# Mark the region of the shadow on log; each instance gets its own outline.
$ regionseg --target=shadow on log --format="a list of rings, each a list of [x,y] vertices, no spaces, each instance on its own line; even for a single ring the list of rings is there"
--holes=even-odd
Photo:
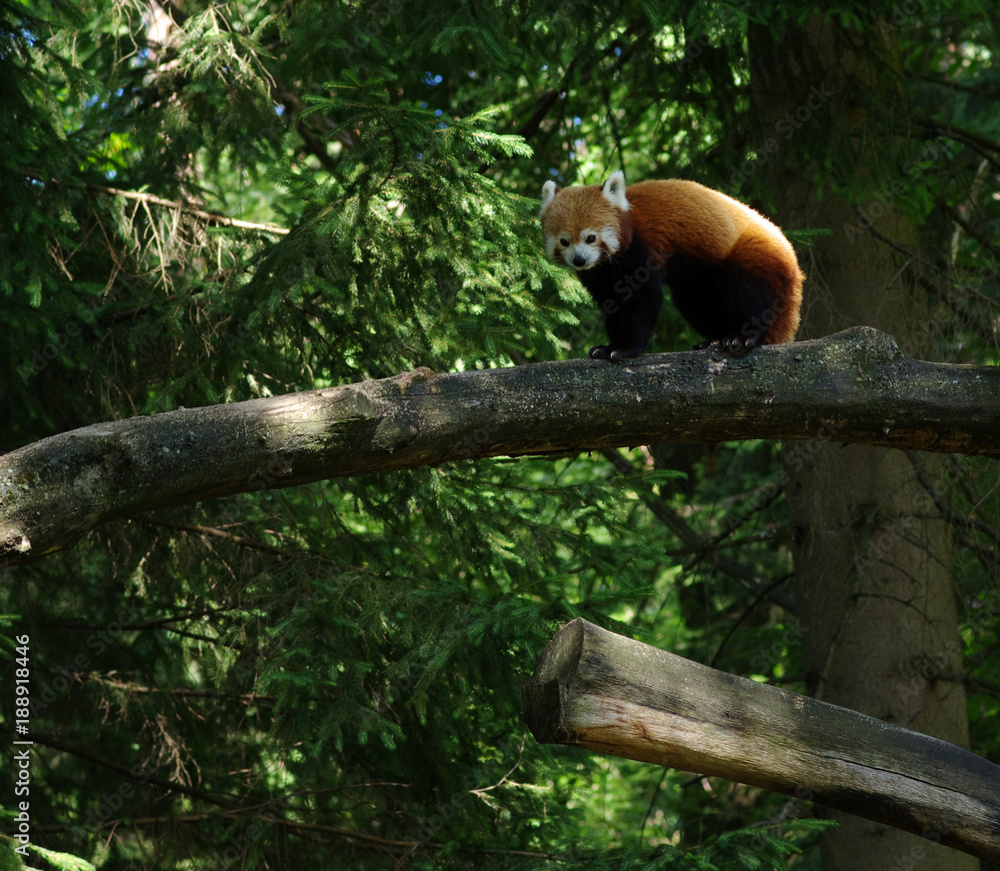
[[[1000,862],[1000,768],[965,749],[847,709],[722,672],[576,619],[559,630],[539,657],[534,674],[523,686],[524,719],[540,743],[559,743],[745,783],[806,799],[902,829],[993,862]]]

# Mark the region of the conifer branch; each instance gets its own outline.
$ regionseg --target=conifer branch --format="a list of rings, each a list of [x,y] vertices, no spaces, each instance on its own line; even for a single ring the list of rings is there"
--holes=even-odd
[[[91,183],[87,183],[82,187],[86,190],[137,201],[142,203],[178,211],[217,225],[258,231],[278,235],[288,235],[289,229],[276,224],[251,222],[233,218],[208,211],[186,203],[170,200],[145,192],[125,190]]]
[[[188,203],[171,200],[146,192],[126,190],[94,183],[75,184],[63,182],[55,179],[44,179],[38,173],[29,170],[24,173],[27,178],[58,187],[75,188],[90,192],[136,201],[146,206],[153,205],[191,215],[209,223],[241,229],[246,229],[278,235],[288,235],[289,229],[276,224],[246,221],[211,212]]]

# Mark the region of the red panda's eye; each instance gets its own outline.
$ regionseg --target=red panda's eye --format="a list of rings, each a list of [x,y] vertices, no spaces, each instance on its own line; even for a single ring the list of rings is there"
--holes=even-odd
[[[587,244],[593,244],[596,242],[597,238],[595,234],[589,234],[586,239]]]
[[[566,239],[560,239],[559,241],[561,246],[565,248],[569,246],[570,242]]]

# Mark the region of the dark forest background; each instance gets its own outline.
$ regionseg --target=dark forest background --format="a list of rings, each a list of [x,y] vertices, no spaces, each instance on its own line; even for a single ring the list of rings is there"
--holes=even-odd
[[[0,2],[0,313],[0,452],[90,423],[362,381],[422,366],[448,372],[577,357],[602,338],[599,315],[571,276],[545,263],[536,216],[542,183],[598,183],[620,167],[629,179],[691,177],[752,204],[785,228],[808,276],[802,338],[866,323],[892,333],[906,353],[927,359],[995,366],[1000,358],[1000,72],[1000,16],[990,3],[425,2]],[[34,867],[74,867],[66,853],[105,869],[494,868],[677,869],[975,869],[958,854],[847,818],[821,835],[821,806],[726,782],[533,742],[520,717],[520,683],[557,627],[577,616],[727,671],[808,693],[960,743],[1000,763],[1000,478],[995,461],[827,445],[748,441],[708,446],[669,444],[589,455],[473,461],[246,494],[158,511],[98,528],[72,549],[0,575],[4,687],[13,687],[15,636],[30,636],[33,759],[30,806]],[[686,350],[699,339],[669,307],[650,351]],[[15,809],[12,779],[0,792],[8,835]],[[1,836],[2,868],[17,868],[16,842]],[[12,735],[14,693],[4,690],[0,711]]]

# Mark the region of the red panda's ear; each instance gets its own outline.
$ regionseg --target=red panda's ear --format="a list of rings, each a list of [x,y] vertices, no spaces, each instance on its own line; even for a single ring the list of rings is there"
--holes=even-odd
[[[602,189],[602,195],[613,205],[623,211],[629,211],[629,203],[626,196],[626,186],[624,173],[620,170],[613,173],[605,183]]]
[[[552,200],[559,191],[560,190],[556,185],[554,181],[549,180],[544,183],[542,190],[542,200],[540,214],[543,214]]]

